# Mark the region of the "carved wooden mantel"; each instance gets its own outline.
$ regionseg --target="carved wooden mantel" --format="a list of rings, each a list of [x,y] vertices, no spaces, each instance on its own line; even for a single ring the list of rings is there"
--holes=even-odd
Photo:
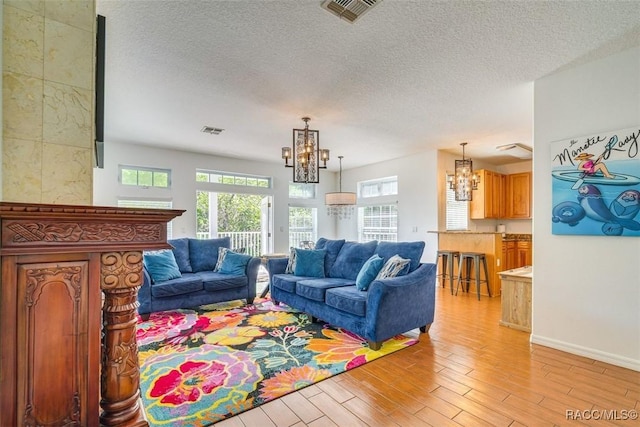
[[[182,214],[184,210],[170,210],[14,203],[0,202],[0,256],[2,260],[2,279],[0,293],[0,425],[139,426],[148,426],[140,400],[138,355],[136,337],[137,292],[142,283],[142,250],[167,248],[166,223]]]

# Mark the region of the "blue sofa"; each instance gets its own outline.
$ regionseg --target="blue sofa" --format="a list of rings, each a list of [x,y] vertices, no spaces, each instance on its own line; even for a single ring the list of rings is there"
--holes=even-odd
[[[396,335],[418,328],[424,333],[428,331],[434,319],[436,264],[420,262],[425,242],[374,242],[360,243],[320,238],[314,249],[320,252],[319,257],[324,253],[323,271],[295,264],[291,272],[284,273],[291,264],[288,259],[271,259],[267,261],[272,301],[277,304],[281,302],[333,325],[350,331],[366,339],[371,349],[378,350],[384,341]],[[371,281],[365,291],[359,289],[372,261],[381,258],[384,266],[395,254],[410,261],[396,277],[388,278],[370,277]],[[303,251],[296,249],[297,259],[302,254],[309,258]]]
[[[256,282],[261,259],[232,252],[227,252],[220,269],[214,271],[217,265],[220,248],[230,249],[230,238],[200,239],[184,238],[168,240],[173,249],[163,251],[147,252],[143,253],[144,275],[143,284],[138,293],[139,313],[143,318],[148,317],[149,313],[180,308],[190,308],[212,303],[242,299],[251,305],[256,295]],[[161,277],[165,280],[153,280],[154,272],[156,277]]]

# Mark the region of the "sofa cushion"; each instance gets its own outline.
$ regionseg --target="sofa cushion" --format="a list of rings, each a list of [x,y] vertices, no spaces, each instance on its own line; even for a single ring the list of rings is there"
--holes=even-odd
[[[327,251],[325,258],[325,276],[329,277],[331,269],[334,264],[341,249],[345,242],[345,239],[336,240],[332,240],[324,238],[319,238],[315,245],[315,249],[323,249]]]
[[[296,261],[294,271],[295,276],[304,276],[321,278],[325,277],[325,260],[326,250],[313,250],[295,249],[295,255]]]
[[[331,307],[359,316],[366,316],[366,309],[367,293],[357,290],[357,288],[352,286],[347,287],[343,287],[330,289],[326,290],[325,300],[326,304]]]
[[[213,271],[217,261],[219,247],[223,247],[230,248],[230,237],[223,237],[225,238],[207,239],[189,239],[189,256],[193,272],[204,271]]]
[[[380,242],[375,252],[387,262],[393,255],[398,255],[403,258],[406,258],[411,260],[409,272],[411,272],[418,268],[425,246],[425,242],[421,241],[416,241],[414,242]]]
[[[311,279],[312,278],[296,276],[291,274],[275,274],[272,277],[271,287],[272,286],[290,293],[295,293],[296,289],[296,283],[301,280]]]
[[[252,258],[250,255],[242,254],[231,251],[227,251],[221,266],[220,267],[218,272],[222,274],[235,275],[245,275],[247,265]]]
[[[355,280],[358,273],[368,258],[369,259],[373,254],[377,246],[377,240],[364,243],[352,242],[345,242],[340,251],[330,271],[329,277],[336,278],[341,278]]]
[[[177,239],[172,239],[167,241],[172,246],[174,255],[178,266],[181,273],[188,273],[193,272],[190,262],[189,253],[189,243],[188,238],[181,238]]]
[[[324,302],[326,290],[337,287],[348,286],[352,286],[356,283],[353,280],[336,278],[323,278],[321,279],[311,279],[301,280],[296,283],[296,294],[309,299],[317,301]]]
[[[245,286],[248,284],[248,278],[245,274],[241,275],[232,275],[215,272],[204,271],[195,273],[196,275],[200,277],[203,283],[203,286],[206,291],[215,291],[217,290],[235,288]]]
[[[409,267],[411,261],[409,259],[405,259],[397,255],[395,255],[390,258],[386,262],[378,274],[375,279],[376,280],[395,277],[405,275],[408,273]]]
[[[203,280],[194,273],[186,273],[179,278],[157,283],[151,285],[151,295],[156,298],[171,297],[178,295],[190,293],[199,291],[203,289]]]
[[[161,282],[182,277],[181,273],[175,259],[173,251],[166,249],[168,250],[149,251],[143,253],[143,263],[149,273],[153,283]]]
[[[384,264],[384,260],[376,254],[374,254],[367,260],[359,272],[356,278],[356,288],[361,291],[366,291],[371,283],[377,276]]]

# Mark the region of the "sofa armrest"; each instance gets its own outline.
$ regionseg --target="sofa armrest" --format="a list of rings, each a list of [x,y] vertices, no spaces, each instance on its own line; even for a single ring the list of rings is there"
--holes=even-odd
[[[406,275],[390,279],[374,280],[368,289],[367,302],[367,329],[374,331],[375,341],[381,341],[390,338],[398,333],[406,332],[412,329],[429,325],[434,321],[436,264],[430,263],[423,263],[414,271]]]
[[[141,286],[138,291],[138,299],[139,305],[138,310],[138,314],[146,314],[151,312],[151,302],[152,298],[151,293],[151,279],[147,269],[143,266],[143,282]]]
[[[266,266],[269,276],[269,282],[271,283],[272,276],[275,274],[282,274],[285,272],[288,262],[288,257],[286,258],[271,258],[267,260]]]
[[[261,259],[258,257],[252,257],[249,261],[246,268],[246,274],[248,278],[248,296],[247,300],[252,302],[256,295],[256,285],[259,268],[261,264]]]

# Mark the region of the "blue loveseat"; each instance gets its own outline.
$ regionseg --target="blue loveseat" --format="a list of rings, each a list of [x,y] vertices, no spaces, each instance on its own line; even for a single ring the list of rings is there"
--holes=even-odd
[[[144,275],[143,284],[138,293],[139,313],[143,317],[148,317],[149,313],[180,308],[190,308],[212,303],[242,299],[251,305],[256,295],[256,283],[258,271],[261,262],[260,258],[230,251],[230,239],[227,237],[215,239],[200,239],[184,238],[168,240],[173,249],[162,251],[147,252],[143,253]],[[218,264],[220,248],[226,248],[223,260]]]
[[[266,262],[269,273],[271,298],[276,304],[281,302],[333,325],[350,331],[366,339],[371,349],[378,350],[384,341],[396,335],[418,328],[425,334],[434,320],[436,264],[420,262],[425,242],[374,242],[360,243],[320,238],[315,246],[316,260],[304,251],[295,248],[296,264],[292,267],[290,259],[271,259]],[[402,258],[406,265],[397,271],[396,277],[382,278],[380,270],[372,276],[369,267],[373,260],[386,267],[393,256]],[[302,254],[304,263],[315,262],[316,266],[299,265]],[[323,260],[322,268],[318,268],[318,258]],[[368,285],[363,287],[362,282]]]

